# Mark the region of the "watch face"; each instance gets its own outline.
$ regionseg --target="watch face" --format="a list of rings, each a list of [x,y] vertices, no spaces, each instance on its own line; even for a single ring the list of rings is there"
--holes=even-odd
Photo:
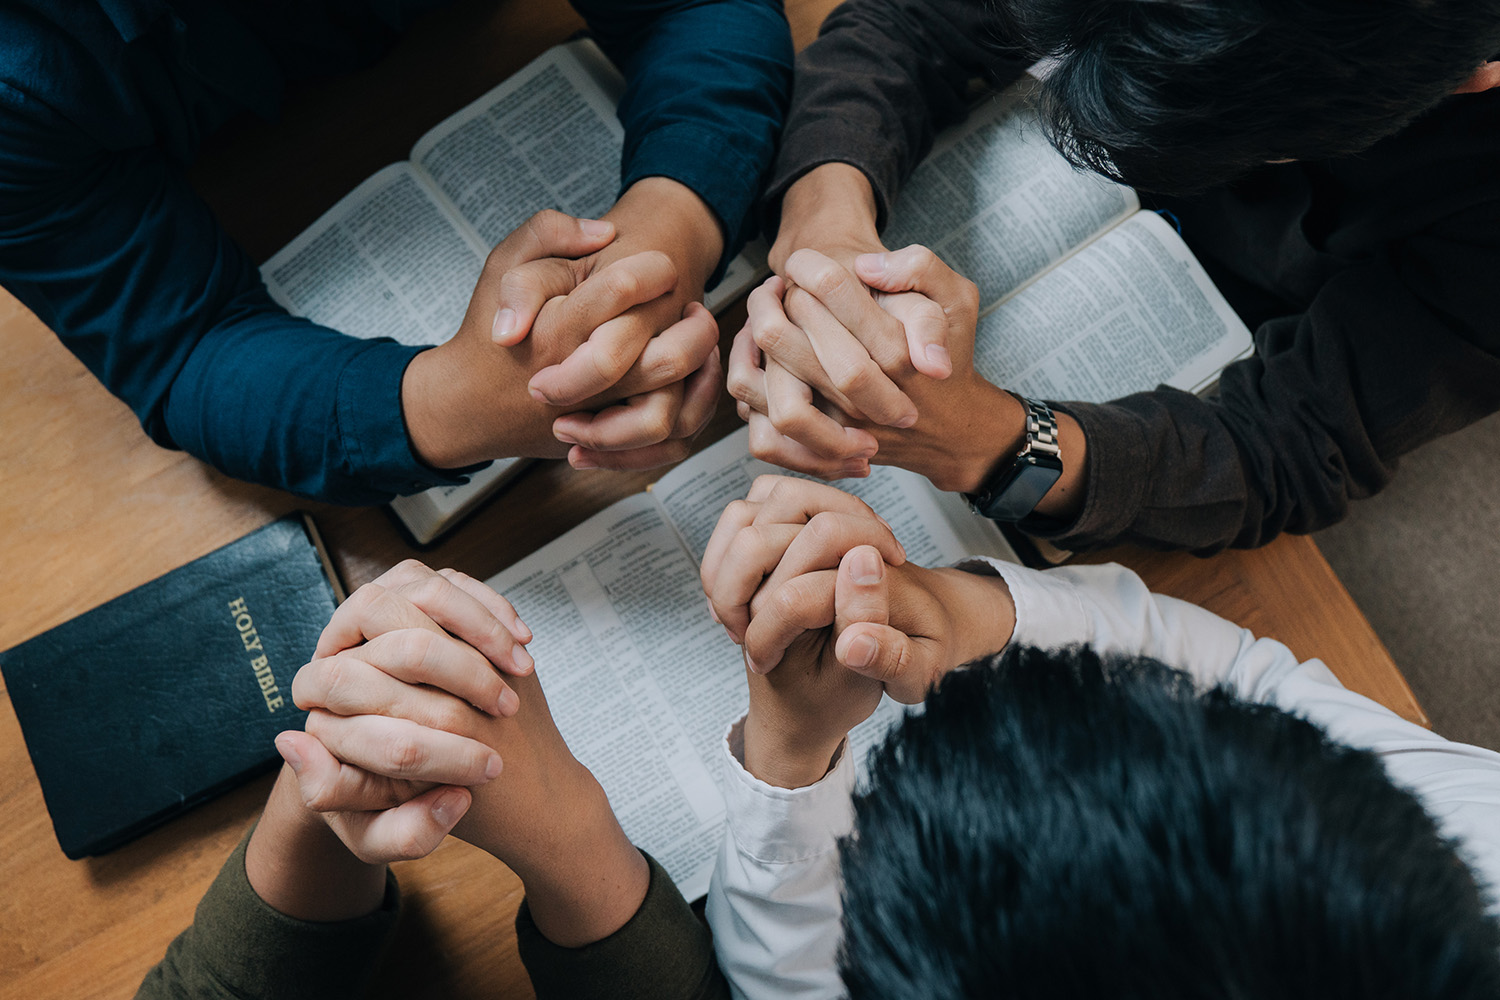
[[[1054,460],[1044,464],[1028,461],[1018,462],[1009,481],[1003,486],[984,512],[988,517],[998,520],[1016,521],[1028,516],[1061,476],[1061,465]]]

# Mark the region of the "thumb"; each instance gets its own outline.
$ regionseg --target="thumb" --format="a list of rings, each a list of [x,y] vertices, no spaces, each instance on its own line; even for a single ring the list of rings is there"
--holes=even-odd
[[[937,654],[930,644],[889,626],[891,573],[880,561],[878,551],[870,546],[860,546],[850,550],[841,563],[835,593],[835,658],[848,669],[884,683],[888,694],[897,701],[910,704],[922,701],[938,671]]]
[[[436,849],[468,810],[473,800],[469,789],[457,786],[439,786],[399,806],[379,811],[339,814],[330,826],[347,848],[361,860],[371,865],[424,857]]]
[[[558,258],[575,259],[597,252],[613,241],[617,231],[613,223],[603,220],[577,218],[555,210],[543,210],[533,215],[492,250],[486,265],[486,271],[497,271],[508,276],[524,265]],[[563,281],[567,287],[553,288],[544,294],[513,279],[510,287],[502,280],[501,299],[492,326],[492,340],[509,347],[524,339],[541,305],[548,297],[564,294],[571,289],[571,282]],[[544,287],[557,284],[559,278],[549,269],[542,272],[547,278],[530,282]]]
[[[889,621],[888,572],[880,551],[871,544],[853,546],[842,556],[835,585],[833,626],[836,636],[857,623],[885,624]]]

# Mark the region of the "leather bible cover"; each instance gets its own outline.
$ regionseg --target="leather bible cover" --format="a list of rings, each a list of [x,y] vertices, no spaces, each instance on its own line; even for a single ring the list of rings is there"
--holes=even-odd
[[[296,671],[307,661],[335,607],[334,591],[299,516],[276,522],[1,654],[0,666],[60,844],[69,859],[104,853],[280,762],[272,740],[281,730],[302,728],[306,716],[291,703],[291,682]]]

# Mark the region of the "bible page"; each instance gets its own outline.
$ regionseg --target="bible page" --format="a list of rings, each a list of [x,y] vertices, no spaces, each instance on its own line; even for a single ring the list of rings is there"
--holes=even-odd
[[[1028,80],[975,108],[965,122],[945,131],[905,185],[895,203],[881,240],[893,250],[916,242],[932,248],[949,266],[978,284],[982,308],[998,300],[1139,209],[1134,190],[1072,167],[1048,142],[1027,99],[1036,83]]]
[[[502,83],[425,134],[413,147],[410,160],[426,173],[488,247],[498,243],[536,211],[551,207],[574,216],[598,218],[611,208],[619,191],[623,131],[614,108],[625,84],[594,42],[580,41],[553,48]]]
[[[745,712],[747,695],[741,652],[708,614],[695,560],[685,552],[655,502],[645,493],[623,500],[487,582],[510,600],[536,637],[529,648],[558,726],[572,751],[599,779],[627,835],[662,864],[688,900],[705,895],[722,833],[724,806],[717,784],[721,777],[720,746],[727,726]]]
[[[1141,211],[981,316],[976,333],[975,368],[989,380],[1035,398],[1102,402],[1165,384],[1192,392],[1213,381],[1225,365],[1252,350],[1251,335],[1171,226],[1155,213]]]
[[[452,337],[460,325],[485,258],[485,249],[452,221],[423,180],[405,163],[396,163],[371,176],[263,265],[260,272],[273,298],[291,313],[359,338],[389,337],[407,345],[439,344]]]

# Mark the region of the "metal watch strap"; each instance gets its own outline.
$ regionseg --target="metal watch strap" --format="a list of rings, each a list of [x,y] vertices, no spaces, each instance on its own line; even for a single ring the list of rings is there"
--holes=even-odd
[[[972,508],[982,515],[1000,520],[1019,520],[1029,515],[1046,491],[1045,487],[1037,491],[1033,488],[1042,483],[1047,489],[1061,474],[1061,456],[1057,421],[1049,406],[1044,402],[1028,398],[1007,390],[1023,406],[1025,413],[1025,435],[1023,445],[1010,462],[995,469],[975,493],[968,496]],[[1017,488],[1015,497],[1007,497],[1013,487]]]

